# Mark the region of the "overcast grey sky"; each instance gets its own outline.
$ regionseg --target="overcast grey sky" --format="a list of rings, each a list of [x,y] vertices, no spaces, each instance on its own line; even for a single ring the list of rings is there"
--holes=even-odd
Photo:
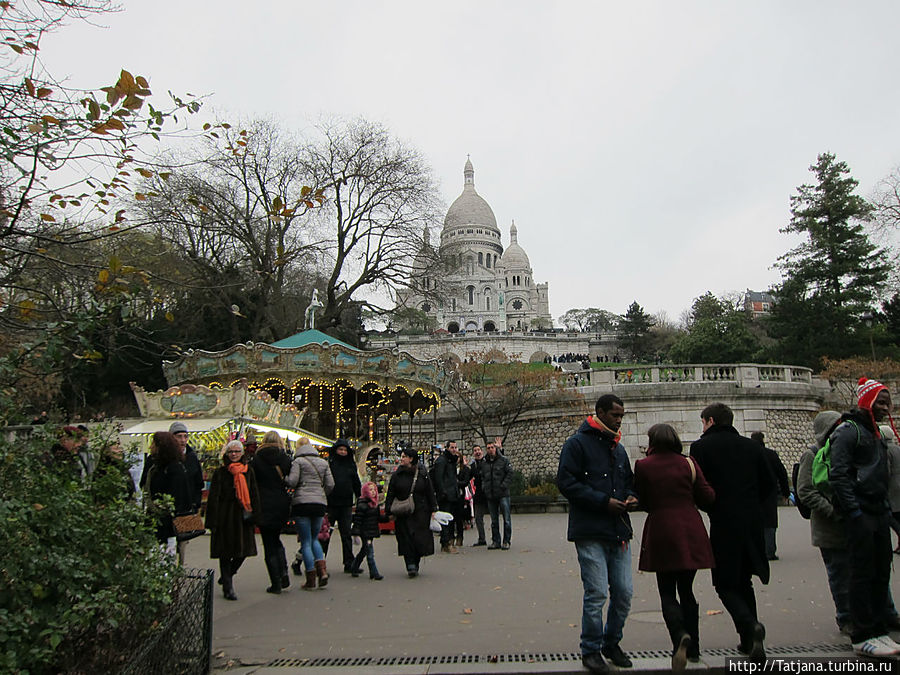
[[[899,2],[768,1],[736,2],[659,1],[621,2],[431,1],[253,2],[230,0],[124,0],[122,12],[100,18],[103,26],[69,26],[43,44],[43,56],[56,74],[70,73],[72,85],[90,87],[113,83],[120,67],[149,77],[153,90],[211,94],[207,106],[226,116],[276,116],[288,127],[301,131],[325,113],[378,120],[420,150],[433,167],[447,205],[461,192],[466,154],[472,154],[477,191],[493,206],[506,246],[513,218],[538,282],[548,281],[553,320],[572,307],[597,306],[621,313],[635,299],[651,314],[664,309],[673,320],[701,293],[764,289],[779,278],[771,264],[798,241],[777,232],[789,219],[789,198],[799,184],[813,180],[808,168],[824,150],[849,164],[864,196],[900,161],[900,90],[897,79]]]

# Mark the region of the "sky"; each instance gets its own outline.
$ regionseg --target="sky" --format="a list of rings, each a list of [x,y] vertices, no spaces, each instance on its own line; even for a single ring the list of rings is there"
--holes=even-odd
[[[674,321],[699,295],[764,290],[781,278],[772,263],[801,240],[778,231],[790,221],[789,199],[799,185],[814,180],[808,169],[824,151],[847,163],[864,197],[900,162],[900,89],[897,85],[899,2],[809,0],[736,2],[571,0],[564,2],[461,0],[448,2],[345,0],[341,2],[200,0],[124,0],[120,12],[64,28],[41,43],[44,61],[57,76],[68,74],[72,86],[93,88],[114,82],[121,67],[148,77],[153,90],[207,95],[204,114],[233,118],[270,117],[300,133],[324,116],[362,117],[380,122],[421,153],[432,168],[447,206],[462,192],[465,157],[472,156],[476,188],[492,207],[506,246],[513,219],[538,283],[547,282],[553,320],[570,308],[595,306],[622,314],[634,300],[650,313],[664,312]]]

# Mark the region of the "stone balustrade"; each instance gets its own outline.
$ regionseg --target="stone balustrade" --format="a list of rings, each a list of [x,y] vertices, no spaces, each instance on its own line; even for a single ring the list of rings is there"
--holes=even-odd
[[[808,385],[812,382],[812,369],[796,366],[743,364],[679,364],[677,365],[653,365],[622,368],[609,368],[591,371],[590,386],[665,383],[733,382],[740,387],[756,387],[763,383],[775,382],[780,383],[800,383]]]

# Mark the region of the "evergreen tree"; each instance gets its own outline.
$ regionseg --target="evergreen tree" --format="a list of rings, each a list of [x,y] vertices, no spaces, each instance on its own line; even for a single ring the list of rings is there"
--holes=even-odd
[[[758,337],[751,331],[749,315],[740,307],[726,300],[722,300],[708,292],[694,300],[690,314],[690,322],[687,332],[678,338],[669,352],[673,361],[687,363],[733,363],[753,360],[760,346]]]
[[[816,184],[800,186],[791,200],[791,222],[780,231],[806,235],[805,241],[778,259],[776,266],[784,274],[784,282],[774,291],[777,301],[770,320],[771,335],[779,340],[778,355],[782,361],[817,366],[822,356],[839,357],[861,353],[862,337],[861,314],[877,305],[876,298],[887,277],[888,267],[884,260],[884,253],[870,242],[862,224],[871,219],[873,207],[854,192],[859,182],[851,177],[847,163],[836,161],[834,154],[824,153],[810,169],[816,175]]]
[[[619,323],[617,329],[620,342],[625,349],[629,351],[633,359],[640,360],[647,356],[647,337],[655,322],[651,316],[645,313],[644,309],[634,300],[629,307],[626,313]]]

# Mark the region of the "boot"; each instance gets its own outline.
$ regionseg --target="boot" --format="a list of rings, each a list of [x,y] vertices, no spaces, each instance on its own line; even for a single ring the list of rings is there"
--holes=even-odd
[[[318,584],[319,588],[323,588],[327,585],[329,577],[326,567],[326,560],[317,560],[315,563],[315,572],[318,579]]]
[[[231,559],[222,558],[220,561],[220,581],[222,585],[225,599],[233,601],[238,599],[234,591],[233,582],[232,562]]]
[[[280,561],[277,555],[274,556],[270,555],[265,557],[265,563],[270,581],[270,585],[266,590],[266,592],[274,594],[280,594],[282,585],[281,582],[281,570]]]
[[[307,591],[316,590],[316,581],[317,579],[315,570],[311,571],[306,571],[306,581],[300,588]]]
[[[687,632],[682,631],[674,640],[674,647],[671,659],[671,668],[672,672],[682,672],[686,669],[687,653],[690,646],[691,638]]]
[[[690,662],[698,662],[700,657],[699,636],[699,607],[696,603],[692,605],[688,605],[682,601],[682,609],[684,620],[684,628],[690,637],[690,643],[687,650],[687,657]]]
[[[282,589],[285,589],[289,587],[291,582],[290,575],[288,572],[288,566],[285,551],[281,550],[279,565]]]

